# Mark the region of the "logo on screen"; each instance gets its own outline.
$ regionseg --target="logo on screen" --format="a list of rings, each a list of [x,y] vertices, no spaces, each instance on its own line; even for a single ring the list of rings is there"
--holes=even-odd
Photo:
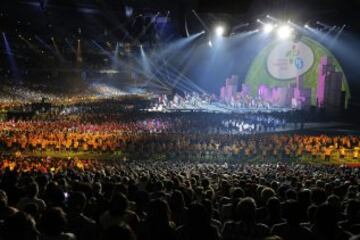
[[[298,57],[295,59],[295,63],[294,63],[297,69],[300,70],[304,67],[304,62],[302,58]]]
[[[270,53],[267,60],[267,68],[270,75],[276,79],[281,80],[290,80],[295,78],[306,73],[310,69],[313,64],[314,60],[314,55],[312,50],[307,45],[302,42],[285,41],[277,44],[275,46]]]

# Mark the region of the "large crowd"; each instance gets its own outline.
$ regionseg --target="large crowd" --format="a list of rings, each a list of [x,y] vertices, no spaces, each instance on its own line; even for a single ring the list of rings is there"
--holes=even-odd
[[[356,136],[338,136],[298,134],[290,134],[270,133],[259,135],[240,135],[218,134],[178,133],[166,132],[171,124],[170,122],[165,123],[158,120],[148,120],[137,123],[119,124],[114,123],[97,125],[87,124],[80,124],[76,127],[73,126],[74,122],[50,122],[38,121],[6,122],[0,123],[2,130],[0,137],[0,145],[3,150],[24,152],[33,151],[77,152],[79,151],[97,153],[115,153],[120,152],[128,159],[151,159],[155,156],[162,156],[162,158],[173,158],[192,161],[206,161],[210,162],[223,161],[248,161],[255,159],[266,161],[288,161],[308,159],[327,161],[334,158],[339,160],[348,159],[359,160],[360,138]]]
[[[308,158],[326,160],[337,157],[341,160],[345,158],[359,159],[360,143],[358,136],[315,135],[299,133],[287,134],[287,130],[300,130],[304,124],[304,120],[296,120],[296,113],[274,113],[230,114],[191,112],[160,113],[156,112],[128,111],[126,107],[114,100],[76,104],[51,110],[47,113],[36,115],[31,119],[10,119],[0,122],[0,149],[12,152],[29,152],[33,151],[72,152],[119,153],[126,159],[172,158],[187,160],[197,160],[213,162],[220,161],[241,161],[255,159],[276,161],[281,160],[292,160]]]
[[[44,113],[37,114],[31,119],[7,119],[0,122],[0,239],[9,240],[37,239],[50,240],[177,239],[181,240],[202,239],[335,239],[359,239],[355,236],[360,234],[359,168],[353,166],[315,165],[303,164],[302,159],[315,159],[319,162],[334,161],[359,161],[360,141],[359,136],[315,134],[280,132],[296,124],[300,127],[301,121],[294,120],[297,115],[286,113],[219,114],[209,113],[166,113],[135,111],[126,104],[120,104],[114,100],[57,106]],[[61,157],[63,152],[87,152],[89,156],[100,154],[112,156],[108,159],[86,159]],[[49,152],[55,153],[55,157],[45,156]],[[242,128],[246,125],[252,126],[251,130]],[[43,152],[40,157],[36,152]]]
[[[282,239],[348,239],[360,233],[359,170],[355,168],[285,164],[211,164],[189,163],[173,160],[159,162],[153,161],[92,161],[26,158],[21,160],[15,158],[7,160],[13,164],[2,169],[0,188],[0,239],[87,239],[145,239]],[[29,168],[32,164],[35,168]]]
[[[118,151],[129,152],[131,156],[134,151],[142,154],[149,153],[163,149],[161,152],[171,151],[178,152],[185,150],[203,152],[215,150],[219,152],[238,152],[242,150],[245,143],[250,147],[253,138],[245,138],[241,141],[241,135],[247,135],[251,136],[255,133],[267,133],[282,130],[302,128],[302,121],[294,120],[296,115],[287,113],[220,114],[193,112],[185,113],[181,112],[167,113],[133,111],[134,106],[121,104],[114,100],[108,100],[83,103],[76,103],[51,107],[48,112],[34,115],[31,119],[9,119],[0,122],[0,148],[8,150],[26,150],[87,151],[114,152]],[[138,145],[143,149],[139,151]]]

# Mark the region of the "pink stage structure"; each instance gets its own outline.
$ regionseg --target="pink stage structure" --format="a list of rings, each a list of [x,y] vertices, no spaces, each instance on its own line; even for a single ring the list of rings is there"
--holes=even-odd
[[[273,106],[287,108],[293,107],[294,108],[309,108],[311,105],[311,89],[303,87],[303,79],[299,76],[295,84],[290,84],[286,87],[281,87],[277,86],[269,88],[266,84],[261,84],[258,88],[258,98],[268,102]],[[240,92],[236,91],[238,88],[238,77],[234,75],[226,80],[226,85],[221,88],[220,93],[220,99],[225,102],[230,103],[231,101],[240,99],[250,95],[250,88],[247,84],[242,84],[242,89]]]
[[[336,70],[331,58],[326,56],[323,56],[320,61],[319,68],[318,83],[317,85],[316,100],[317,107],[324,109],[329,112],[336,112],[340,111],[342,107],[341,104],[341,98],[342,98],[341,94],[342,89],[343,73]]]
[[[226,102],[229,102],[236,97],[237,93],[238,85],[238,76],[236,75],[232,75],[230,78],[226,79],[225,86],[222,87],[220,93],[220,99]]]
[[[262,99],[271,103],[273,106],[290,108],[305,109],[310,108],[311,104],[311,88],[305,88],[303,82],[303,78],[300,76],[298,76],[295,83],[280,87],[276,86],[271,88],[263,84],[259,86],[258,91],[258,96]]]
[[[311,107],[312,95],[316,96],[316,106],[330,112],[337,112],[341,109],[342,99],[342,95],[341,88],[342,90],[343,73],[336,71],[331,58],[327,56],[322,56],[318,67],[319,69],[319,73],[317,81],[317,88],[313,89],[304,87],[304,81],[303,76],[297,76],[295,83],[291,83],[287,86],[276,86],[270,87],[265,84],[258,85],[258,98],[268,102],[275,107],[302,109],[307,109]],[[242,98],[250,95],[250,88],[247,84],[242,84],[242,92],[237,92],[239,79],[237,75],[232,75],[230,78],[226,79],[226,84],[220,89],[220,99],[225,102],[228,103],[232,101],[236,101]],[[313,90],[317,92],[312,92]]]

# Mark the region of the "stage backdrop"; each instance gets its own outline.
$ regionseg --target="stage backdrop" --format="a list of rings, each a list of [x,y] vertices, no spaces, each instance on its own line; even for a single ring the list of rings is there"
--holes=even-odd
[[[340,64],[331,52],[318,42],[305,36],[303,36],[296,40],[275,41],[266,46],[255,58],[246,76],[245,83],[250,86],[252,95],[258,95],[259,85],[264,85],[269,88],[280,87],[287,87],[292,84],[295,84],[297,77],[301,78],[301,83],[303,88],[311,89],[311,104],[316,106],[319,92],[318,85],[322,84],[319,75],[321,72],[325,71],[324,67],[319,66],[328,63],[332,68],[328,70],[342,77],[341,90],[346,92],[346,98],[345,105],[346,107],[350,96],[349,86],[346,77]]]

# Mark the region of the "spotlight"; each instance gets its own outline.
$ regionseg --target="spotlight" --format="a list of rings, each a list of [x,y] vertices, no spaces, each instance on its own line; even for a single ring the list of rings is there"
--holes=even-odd
[[[267,18],[270,18],[270,15],[266,15]]]
[[[261,20],[259,19],[257,19],[257,22],[261,22]]]
[[[287,25],[282,25],[284,26],[280,26],[277,32],[278,37],[281,39],[288,39],[290,37],[293,30],[292,28],[291,28]]]
[[[265,33],[269,33],[273,31],[275,26],[273,24],[269,23],[268,23],[266,24],[265,24],[263,29]]]
[[[306,24],[305,23],[304,28],[309,28],[309,26],[310,25]]]
[[[209,47],[210,47],[214,46],[213,45],[211,40],[210,39],[208,43]]]
[[[201,33],[201,34],[205,34],[206,32],[204,29]]]
[[[215,30],[216,35],[219,36],[223,36],[223,35],[225,31],[224,27],[222,26],[217,26]]]

